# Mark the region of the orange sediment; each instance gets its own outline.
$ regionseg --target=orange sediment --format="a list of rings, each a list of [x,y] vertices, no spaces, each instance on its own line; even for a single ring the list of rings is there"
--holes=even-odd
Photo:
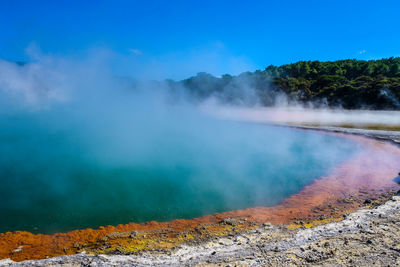
[[[221,213],[188,220],[175,220],[168,222],[150,222],[138,224],[132,223],[115,226],[107,226],[96,229],[86,229],[48,235],[31,233],[23,231],[0,233],[0,259],[9,258],[16,261],[31,259],[38,259],[63,255],[73,254],[83,251],[90,253],[105,253],[117,251],[127,253],[133,253],[141,250],[152,249],[169,249],[183,242],[189,242],[194,239],[227,234],[231,232],[255,227],[257,224],[267,222],[275,224],[294,223],[291,227],[295,228],[297,224],[317,220],[321,223],[328,222],[325,218],[332,219],[339,218],[344,214],[355,210],[368,199],[367,203],[398,190],[398,186],[392,179],[398,176],[400,168],[400,148],[389,143],[358,136],[336,134],[363,144],[363,149],[351,158],[333,169],[328,176],[317,179],[310,185],[306,186],[299,192],[287,198],[278,205],[273,207],[257,207]],[[228,218],[244,218],[248,219],[235,224],[221,224],[220,221]]]

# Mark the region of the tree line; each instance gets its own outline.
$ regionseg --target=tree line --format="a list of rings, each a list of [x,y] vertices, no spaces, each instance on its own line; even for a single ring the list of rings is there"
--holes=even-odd
[[[193,98],[202,99],[214,96],[221,101],[231,103],[239,103],[252,104],[257,103],[267,106],[275,105],[278,96],[284,95],[289,102],[312,103],[317,106],[324,105],[349,109],[358,109],[362,108],[396,110],[400,109],[400,57],[386,59],[365,61],[353,59],[323,62],[317,61],[300,61],[295,63],[278,66],[271,65],[264,69],[253,72],[247,72],[234,76],[228,74],[216,77],[206,73],[200,73],[195,76],[178,82],[168,81],[172,88],[184,88]]]

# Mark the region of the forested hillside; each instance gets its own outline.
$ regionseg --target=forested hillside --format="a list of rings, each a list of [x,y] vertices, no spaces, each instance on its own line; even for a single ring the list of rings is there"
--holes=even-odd
[[[188,90],[192,96],[203,98],[214,96],[225,102],[252,104],[257,102],[265,106],[274,105],[277,96],[287,95],[288,100],[304,103],[312,103],[316,105],[326,105],[351,109],[367,108],[374,109],[400,109],[400,58],[389,58],[387,59],[365,61],[361,60],[342,60],[329,62],[309,61],[301,61],[296,63],[279,66],[270,65],[264,70],[243,73],[237,76],[224,75],[220,79],[206,73],[200,73],[196,76],[179,82],[168,81],[173,87],[182,86]]]

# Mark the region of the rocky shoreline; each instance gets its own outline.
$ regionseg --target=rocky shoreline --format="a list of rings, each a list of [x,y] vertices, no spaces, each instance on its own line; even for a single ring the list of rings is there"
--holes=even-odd
[[[289,225],[273,225],[269,224],[257,225],[255,229],[234,232],[224,236],[184,243],[170,250],[156,250],[144,251],[130,255],[118,255],[118,250],[114,254],[102,255],[89,255],[84,253],[39,260],[24,261],[16,263],[10,260],[0,260],[0,266],[122,266],[150,266],[211,265],[225,266],[230,265],[265,265],[280,266],[315,265],[370,266],[387,266],[400,265],[400,231],[400,196],[393,196],[370,201],[365,203],[365,208],[344,216],[343,220],[309,228],[301,222],[298,227],[289,227]],[[303,129],[319,130],[360,135],[376,139],[388,141],[400,144],[400,132],[338,128],[334,127],[299,127]],[[244,223],[237,219],[225,219],[222,223],[234,227]]]
[[[273,266],[324,265],[347,266],[395,266],[400,264],[400,206],[400,196],[393,196],[389,201],[375,207],[359,210],[347,216],[341,221],[310,228],[302,227],[290,230],[284,225],[276,226],[265,224],[259,228],[232,236],[228,236],[195,245],[182,245],[166,254],[161,252],[145,252],[138,255],[88,255],[82,254],[59,257],[35,261],[28,261],[17,263],[5,260],[1,261],[3,266],[143,266],[155,266],[208,265],[227,266],[242,265],[257,266],[262,265]]]

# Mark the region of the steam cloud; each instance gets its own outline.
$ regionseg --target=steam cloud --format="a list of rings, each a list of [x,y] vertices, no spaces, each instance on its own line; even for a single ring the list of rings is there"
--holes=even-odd
[[[130,182],[125,172],[126,168],[134,168],[136,173],[142,174],[151,169],[157,172],[167,170],[173,175],[183,173],[190,178],[183,180],[167,176],[157,182],[160,195],[154,196],[161,203],[172,201],[164,221],[179,216],[187,217],[203,215],[211,210],[202,210],[190,214],[172,207],[186,203],[192,207],[211,198],[221,204],[212,212],[258,205],[276,204],[281,198],[293,193],[310,180],[323,174],[328,168],[342,159],[354,149],[346,142],[338,142],[331,148],[337,139],[316,134],[293,134],[290,130],[225,121],[214,118],[223,110],[232,119],[243,119],[242,113],[238,114],[236,109],[218,106],[212,99],[195,105],[186,98],[184,90],[172,94],[167,82],[134,81],[114,76],[101,56],[92,56],[85,59],[57,58],[40,55],[34,62],[20,65],[0,60],[0,141],[0,163],[3,167],[0,174],[6,185],[0,191],[4,197],[3,208],[16,205],[21,209],[34,205],[38,206],[36,193],[25,190],[17,197],[10,192],[20,191],[19,178],[39,173],[32,183],[40,186],[48,205],[57,205],[51,202],[52,198],[62,199],[61,203],[72,203],[71,207],[87,202],[88,216],[109,216],[98,221],[98,225],[114,222],[108,219],[128,213],[119,223],[154,219],[148,214],[142,214],[132,217],[131,210],[139,210],[154,192],[145,181]],[[96,187],[101,197],[110,199],[110,209],[104,212],[105,206],[96,211],[96,204],[84,196],[89,187]],[[105,170],[121,184],[118,190],[106,190],[110,182],[97,169]],[[69,195],[76,191],[68,177],[75,177],[75,183],[81,184],[82,194],[74,200]],[[42,211],[37,209],[35,217],[57,211],[60,207],[54,206]],[[29,229],[30,225],[20,225],[24,220],[20,219],[12,222],[18,230]],[[112,206],[113,201],[125,195],[126,205]],[[179,183],[185,183],[190,192],[179,192]],[[134,186],[142,186],[141,190],[134,190],[136,195],[128,193]],[[72,166],[85,165],[85,172]],[[251,92],[251,86],[242,81],[244,87]],[[243,205],[238,196],[246,199],[247,204]],[[267,163],[278,158],[283,160],[271,164]],[[248,188],[248,195],[243,195],[243,188]],[[84,221],[78,227],[87,227]],[[316,168],[300,168],[309,165]],[[149,180],[156,179],[151,174]],[[69,223],[64,217],[62,222]],[[187,199],[180,199],[183,194]],[[273,179],[265,180],[272,175]]]

